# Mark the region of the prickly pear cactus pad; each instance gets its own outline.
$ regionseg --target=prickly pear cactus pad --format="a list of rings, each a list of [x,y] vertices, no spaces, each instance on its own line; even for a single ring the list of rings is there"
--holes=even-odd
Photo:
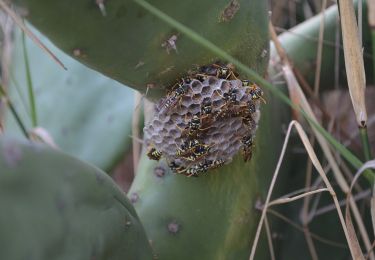
[[[127,0],[63,0],[14,0],[21,14],[60,48],[73,57],[104,74],[144,93],[148,87],[148,97],[161,97],[165,89],[195,64],[203,65],[214,62],[217,57],[195,43],[187,37],[151,14],[133,1]],[[267,7],[268,1],[229,0],[187,1],[162,0],[149,2],[157,8],[206,38],[247,65],[258,71],[266,65],[268,58],[268,42],[267,31],[262,28],[268,21]]]
[[[143,259],[147,260],[152,259],[152,252],[142,226],[132,206],[123,193],[118,189],[113,181],[103,172],[74,158],[47,147],[26,142],[22,142],[1,136],[0,144],[0,259],[13,260],[89,259],[104,260]]]
[[[43,127],[51,136],[60,149],[80,159],[107,171],[111,170],[118,161],[129,148],[131,141],[130,135],[132,131],[130,127],[132,114],[127,112],[133,109],[133,90],[125,87],[120,84],[101,75],[72,59],[56,48],[39,33],[33,29],[33,31],[60,59],[69,69],[64,71],[30,39],[26,37],[25,47],[27,54],[23,50],[21,30],[17,30],[14,35],[15,43],[13,49],[12,63],[10,67],[10,72],[12,76],[8,92],[13,103],[23,121],[28,129],[32,128],[30,117],[29,104],[24,102],[28,92],[27,76],[24,59],[26,54],[30,63],[30,72],[35,92],[36,108],[38,119],[38,126]],[[19,133],[19,128],[9,110],[5,115],[5,133]]]
[[[248,260],[260,215],[256,207],[257,203],[262,201],[268,189],[281,149],[284,134],[280,130],[283,123],[288,122],[288,115],[284,105],[279,103],[274,97],[265,92],[266,105],[261,105],[261,117],[254,142],[255,150],[252,158],[248,163],[244,163],[241,154],[235,156],[230,164],[209,171],[205,174],[200,174],[198,178],[188,177],[172,172],[163,158],[158,161],[149,160],[145,153],[141,160],[139,170],[129,192],[129,197],[141,219],[158,259],[177,259],[181,260],[202,259]],[[256,260],[270,259],[267,241],[263,240],[258,246]],[[282,190],[287,181],[282,179],[276,187]]]
[[[171,169],[178,173],[184,174],[188,176],[197,176],[211,169],[217,168],[232,161],[233,157],[241,148],[245,161],[251,160],[253,142],[260,114],[259,107],[262,99],[263,91],[256,85],[251,83],[247,80],[240,80],[232,70],[226,66],[213,64],[200,68],[199,72],[180,80],[163,100],[162,98],[155,107],[156,112],[154,117],[145,128],[146,143],[149,147],[148,154],[151,159],[159,160],[161,156],[165,157]]]

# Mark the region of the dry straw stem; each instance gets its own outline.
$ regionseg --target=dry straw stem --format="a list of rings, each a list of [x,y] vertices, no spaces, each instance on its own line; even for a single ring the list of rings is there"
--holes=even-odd
[[[34,141],[39,142],[46,144],[52,148],[57,149],[59,149],[53,138],[48,131],[44,128],[40,127],[38,127],[31,129],[29,132],[30,139]]]
[[[292,227],[301,232],[304,232],[304,227],[297,224],[292,220],[288,218],[280,213],[270,208],[267,211],[267,213],[276,217],[288,224]],[[308,231],[310,236],[315,240],[330,246],[340,248],[346,249],[348,248],[346,244],[343,244],[338,242],[332,241],[326,238],[320,236],[312,232]]]
[[[2,32],[1,47],[1,83],[6,91],[8,89],[10,78],[10,68],[9,64],[11,63],[13,42],[12,41],[12,35],[14,24],[10,18],[9,20],[9,16],[4,13],[0,13],[0,24]],[[5,106],[1,106],[1,99],[0,102],[0,134],[2,131],[1,125],[4,125],[5,115]]]
[[[335,207],[333,204],[328,204],[330,205],[327,205],[317,209],[311,217],[311,218],[314,217],[320,216],[332,211],[336,208]],[[371,193],[370,189],[369,189],[359,193],[354,196],[353,197],[355,201],[357,201],[369,198]],[[341,207],[346,205],[346,198],[345,200],[340,200],[339,203]]]
[[[372,30],[374,30],[375,28],[375,1],[371,0],[369,0],[367,1],[368,9],[368,18],[369,24]]]
[[[303,199],[303,204],[302,208],[300,212],[300,219],[303,226],[304,227],[303,232],[312,260],[318,260],[318,255],[314,243],[313,239],[311,236],[309,228],[309,224],[312,218],[311,216],[316,209],[318,205],[320,198],[320,192],[318,195],[314,201],[311,207],[311,212],[309,215],[310,206],[310,202],[313,198],[310,196],[305,196]],[[305,176],[306,176],[305,181],[305,188],[311,187],[311,189],[318,186],[312,186],[312,164],[309,158],[307,164]],[[315,137],[311,132],[309,139],[313,147],[315,143]],[[321,178],[317,178],[315,182],[321,182]],[[313,96],[316,97],[318,96]]]
[[[325,191],[329,191],[329,189],[327,188],[322,188],[315,190],[291,197],[281,198],[274,200],[273,201],[269,203],[269,207],[270,206],[282,204],[289,203],[298,200],[307,196],[309,196]]]
[[[274,188],[278,175],[285,153],[289,139],[291,131],[293,126],[295,127],[302,142],[312,162],[314,167],[317,171],[323,180],[334,202],[341,223],[347,240],[349,241],[349,235],[345,223],[344,218],[341,211],[337,197],[316,155],[309,141],[307,136],[302,127],[297,121],[292,121],[289,125],[288,129],[279,159],[269,188],[267,196],[258,226],[252,247],[250,258],[250,260],[254,259],[256,249],[259,239],[261,230],[266,216],[267,210],[270,204],[270,198]],[[352,256],[354,256],[354,250],[349,242],[349,246]]]
[[[344,55],[348,85],[351,98],[358,126],[365,127],[367,122],[367,114],[365,104],[365,91],[366,83],[364,66],[362,48],[360,42],[358,28],[356,20],[354,7],[352,0],[340,0],[339,3],[340,17],[342,34],[344,51]]]
[[[139,125],[141,113],[141,108],[142,96],[137,90],[134,95],[135,95],[134,100],[134,107],[132,121],[132,137],[133,162],[134,174],[136,174],[138,166],[141,150],[141,145],[139,141],[140,137]]]
[[[273,28],[272,24],[270,24],[270,33],[276,49],[281,60],[282,66],[282,70],[287,83],[288,89],[290,93],[292,101],[298,99],[298,104],[306,113],[313,120],[318,124],[318,122],[311,108],[292,71],[291,65],[285,52],[277,38],[276,34]],[[312,126],[312,131],[313,131],[320,146],[326,158],[330,165],[333,172],[335,178],[341,190],[346,194],[347,194],[349,190],[349,186],[346,181],[339,167],[337,162],[334,157],[327,142],[323,136]],[[370,240],[368,236],[366,228],[363,222],[362,217],[355,202],[351,197],[350,203],[354,216],[364,243],[367,250],[370,251],[371,249],[371,245]],[[375,260],[375,256],[371,252],[370,257],[371,260]]]
[[[20,17],[2,0],[0,0],[0,8],[4,10],[6,14],[8,14],[13,20],[28,37],[30,38],[43,50],[58,64],[64,69],[67,70],[67,69],[61,61],[39,40],[39,38],[34,35],[25,25]]]
[[[323,47],[323,43],[324,31],[325,25],[324,27],[325,15],[325,11],[327,3],[327,0],[323,0],[321,12],[322,13],[321,18],[319,32],[319,39],[317,52],[316,69],[314,84],[314,95],[318,97],[319,91],[320,82],[321,68],[322,59]]]
[[[267,236],[268,246],[269,244],[270,256],[271,260],[276,260],[274,246],[273,246],[271,230],[269,224],[269,222],[267,216],[265,218],[265,227]]]
[[[356,245],[357,248],[356,257],[358,257],[353,259],[364,259],[364,257],[360,248],[359,243],[357,239],[355,230],[351,219],[350,210],[351,205],[350,204],[350,200],[352,197],[352,190],[356,182],[366,169],[375,169],[375,160],[371,160],[371,161],[366,162],[356,173],[352,181],[349,192],[347,194],[346,204],[346,208],[345,213],[346,223],[348,227],[348,231],[351,238],[351,242]],[[371,200],[371,215],[373,227],[373,232],[375,228],[374,223],[375,223],[374,216],[375,209],[374,200],[374,192],[373,192]]]

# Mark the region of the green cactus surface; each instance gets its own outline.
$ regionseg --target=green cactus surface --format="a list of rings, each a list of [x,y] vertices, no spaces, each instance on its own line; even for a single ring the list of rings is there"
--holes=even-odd
[[[130,148],[131,140],[131,129],[132,111],[134,104],[134,91],[117,82],[95,72],[71,58],[55,47],[39,33],[34,30],[33,31],[63,62],[69,70],[64,71],[42,50],[26,37],[26,48],[30,65],[30,70],[35,96],[36,110],[38,117],[38,126],[43,128],[50,134],[57,146],[64,151],[107,171],[111,170],[120,157]],[[29,131],[32,127],[30,117],[30,106],[27,100],[27,82],[23,48],[20,30],[16,30],[15,35],[15,44],[10,68],[11,76],[9,91],[9,95]],[[20,133],[13,116],[8,112],[6,116],[5,129],[7,133]]]
[[[103,260],[116,259],[152,259],[151,249],[143,228],[132,206],[124,195],[110,178],[103,172],[74,158],[45,146],[2,136],[0,140],[0,203],[1,207],[0,216],[0,259],[14,260],[89,259]]]
[[[163,161],[156,163],[144,156],[141,161],[139,170],[128,195],[135,207],[145,228],[156,255],[160,259],[234,259],[238,260],[248,259],[260,213],[254,208],[257,201],[261,202],[268,188],[271,177],[275,169],[277,159],[281,150],[282,135],[281,126],[287,116],[283,112],[283,107],[272,97],[265,95],[269,104],[262,106],[262,114],[256,138],[254,155],[250,163],[244,163],[241,157],[237,156],[231,164],[216,170],[210,171],[202,176],[196,178],[173,174]],[[269,259],[265,250],[260,249],[256,259]],[[281,190],[284,185],[282,179],[277,185]],[[259,246],[264,245],[264,240]]]
[[[68,0],[63,1],[55,0],[16,0],[28,20],[60,48],[83,63],[102,73],[142,92],[149,88],[148,97],[161,96],[166,93],[160,90],[173,84],[179,78],[198,66],[212,63],[216,60],[215,56],[140,7],[133,1],[114,0],[108,1]],[[226,0],[208,1],[178,1],[164,0],[154,2],[156,7],[197,32],[250,67],[257,70],[265,66],[267,62],[268,37],[264,25],[268,22],[267,1]]]

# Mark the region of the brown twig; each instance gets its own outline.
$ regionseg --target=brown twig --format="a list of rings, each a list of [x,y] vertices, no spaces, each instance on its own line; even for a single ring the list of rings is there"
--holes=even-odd
[[[132,120],[132,135],[133,159],[134,177],[137,171],[140,156],[141,148],[141,144],[138,140],[140,139],[140,133],[139,129],[140,115],[141,105],[140,105],[142,98],[142,96],[137,90],[134,95],[134,108]]]
[[[67,69],[61,61],[40,41],[38,37],[33,34],[25,25],[21,19],[3,0],[0,0],[0,8],[2,8],[13,20],[29,38],[30,38],[43,50],[48,53],[49,56],[58,64],[64,69],[67,70]]]

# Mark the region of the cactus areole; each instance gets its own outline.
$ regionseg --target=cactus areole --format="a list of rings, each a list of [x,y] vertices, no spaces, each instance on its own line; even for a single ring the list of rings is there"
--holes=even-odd
[[[206,64],[214,63],[217,59],[214,55],[139,6],[132,1],[118,0],[103,1],[85,0],[14,0],[21,14],[60,48],[79,61],[100,72],[144,93],[150,98],[163,96],[166,88],[172,85],[190,70]],[[190,28],[256,71],[263,72],[268,60],[267,7],[267,1],[229,0],[203,1],[179,1],[164,0],[152,2],[156,7],[183,24]]]

